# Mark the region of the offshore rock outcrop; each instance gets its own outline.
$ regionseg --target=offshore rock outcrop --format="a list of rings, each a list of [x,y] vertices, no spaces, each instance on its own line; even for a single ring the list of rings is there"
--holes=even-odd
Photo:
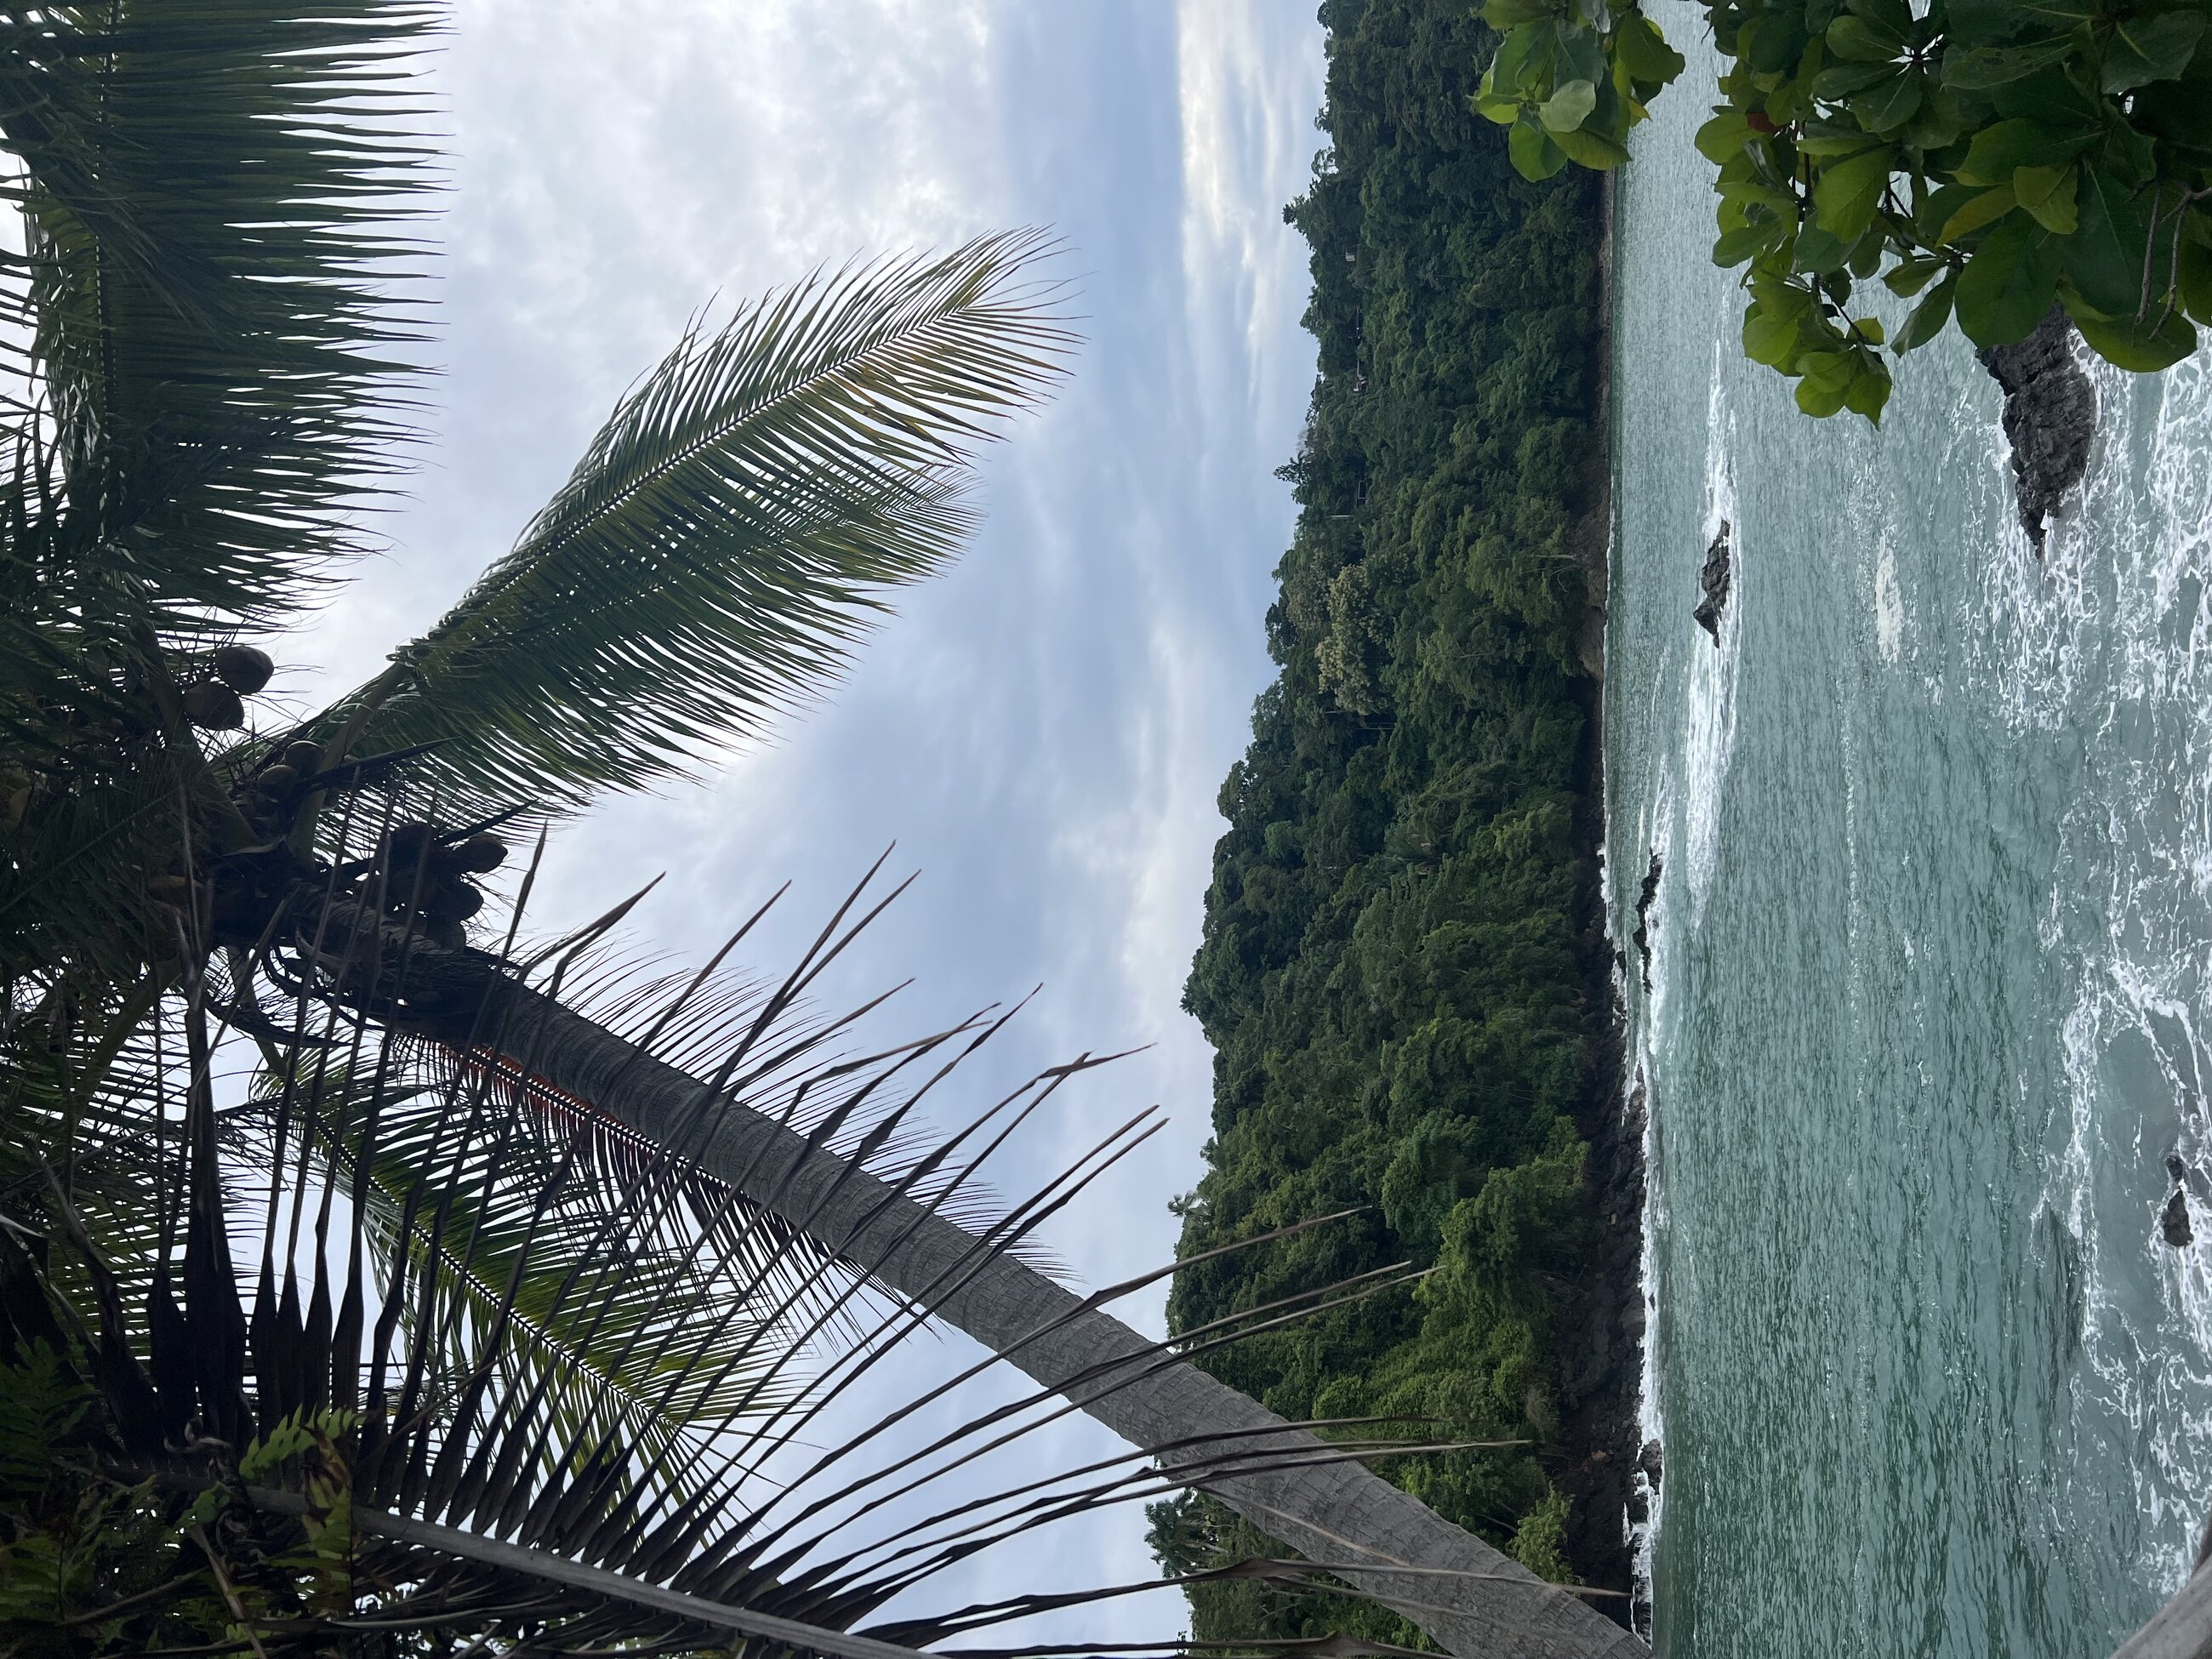
[[[2160,1231],[2164,1242],[2170,1247],[2177,1249],[2185,1248],[2193,1242],[2193,1231],[2185,1195],[2182,1188],[2177,1186],[2172,1193],[2160,1217]]]
[[[1700,574],[1701,600],[1693,611],[1693,617],[1711,637],[1715,647],[1718,648],[1718,625],[1732,586],[1731,526],[1729,520],[1722,520],[1717,535],[1710,545]]]
[[[2005,391],[2002,426],[2011,449],[2020,521],[2040,557],[2045,543],[2046,522],[2065,493],[2084,477],[2097,417],[2094,389],[2072,352],[2073,325],[2061,307],[2055,306],[2033,333],[2020,343],[1990,348],[1978,354],[1981,362]]]
[[[1637,925],[1632,937],[1639,957],[1642,988],[1648,994],[1651,990],[1650,971],[1651,958],[1650,916],[1662,875],[1662,864],[1660,854],[1654,850],[1639,895],[1635,911]]]

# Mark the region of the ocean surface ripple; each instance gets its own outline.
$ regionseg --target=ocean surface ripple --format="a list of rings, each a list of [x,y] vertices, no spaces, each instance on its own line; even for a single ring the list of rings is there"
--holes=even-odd
[[[1647,994],[1630,963],[1631,1066],[1650,1112],[1648,1431],[1664,1439],[1663,1479],[1644,1545],[1654,1640],[1662,1656],[2104,1656],[2178,1585],[2212,1498],[2212,378],[2202,357],[2157,378],[2094,368],[2100,429],[2089,474],[2038,558],[2014,521],[1997,387],[1956,339],[1907,357],[1883,428],[1800,416],[1784,381],[1740,356],[1735,276],[1706,262],[1711,211],[1692,71],[1659,105],[1622,179],[1615,370],[1617,513],[1607,684],[1609,903],[1624,941],[1653,854],[1661,859]],[[1735,577],[1717,645],[1691,620],[1704,554],[1723,518],[1732,525]],[[2197,1240],[2176,1250],[2160,1234],[2178,1157]],[[1698,38],[1691,7],[1664,0],[1662,21],[1678,45]]]

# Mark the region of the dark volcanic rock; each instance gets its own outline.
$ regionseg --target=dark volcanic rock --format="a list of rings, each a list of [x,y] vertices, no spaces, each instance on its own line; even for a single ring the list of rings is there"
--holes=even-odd
[[[2045,522],[2064,493],[2084,477],[2097,418],[2094,386],[2072,356],[2073,324],[2056,305],[2032,335],[2016,345],[1992,347],[1979,353],[1980,362],[2004,388],[2003,428],[2011,448],[2020,520],[2040,556],[2045,540]]]
[[[1662,1446],[1658,1439],[1653,1438],[1647,1441],[1643,1447],[1638,1462],[1638,1468],[1645,1476],[1653,1488],[1656,1488],[1661,1485],[1663,1466]]]
[[[2177,1249],[2192,1243],[2193,1234],[2185,1194],[2178,1186],[2167,1201],[2160,1218],[2160,1232],[2165,1243]]]
[[[1640,959],[1642,988],[1648,994],[1652,989],[1650,976],[1650,960],[1649,913],[1655,901],[1663,868],[1659,854],[1654,852],[1636,907],[1637,926],[1632,936]]]
[[[1694,619],[1707,631],[1718,648],[1718,625],[1729,593],[1732,580],[1731,525],[1724,519],[1714,540],[1710,546],[1699,576],[1703,598],[1693,611]]]
[[[1583,1272],[1562,1290],[1557,1316],[1562,1460],[1553,1478],[1571,1502],[1565,1553],[1585,1584],[1626,1592],[1633,1585],[1632,1560],[1623,1522],[1637,1487],[1634,1474],[1640,1433],[1641,1344],[1634,1330],[1644,1304],[1642,1276],[1645,1093],[1637,1086],[1622,1100],[1622,1010],[1608,994],[1612,1017],[1596,1049],[1593,1087],[1578,1104],[1576,1125],[1588,1142],[1582,1217],[1590,1247]],[[1626,1595],[1596,1603],[1608,1616],[1626,1621],[1633,1604]]]

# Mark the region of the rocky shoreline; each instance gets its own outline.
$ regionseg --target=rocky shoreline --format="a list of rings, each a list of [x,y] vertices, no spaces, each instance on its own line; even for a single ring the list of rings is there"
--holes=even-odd
[[[1635,1583],[1629,1516],[1640,1448],[1644,1302],[1643,1278],[1645,1177],[1641,1096],[1626,1091],[1626,1016],[1605,891],[1604,638],[1612,541],[1610,365],[1615,193],[1610,173],[1603,180],[1599,365],[1588,506],[1577,538],[1589,597],[1580,655],[1589,673],[1582,749],[1577,757],[1575,824],[1577,920],[1589,1028],[1584,1084],[1577,1109],[1577,1128],[1587,1145],[1583,1216],[1589,1243],[1583,1272],[1560,1294],[1557,1323],[1561,1461],[1552,1478],[1572,1507],[1566,1537],[1567,1559],[1583,1584],[1619,1593],[1594,1603],[1620,1623],[1630,1624]]]

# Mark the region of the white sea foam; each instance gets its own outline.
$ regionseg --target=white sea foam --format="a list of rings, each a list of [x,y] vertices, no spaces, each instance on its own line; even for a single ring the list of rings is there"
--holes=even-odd
[[[1731,586],[1719,621],[1717,650],[1702,640],[1694,642],[1687,681],[1682,757],[1684,875],[1692,928],[1698,923],[1717,860],[1719,823],[1725,781],[1735,740],[1735,693],[1742,617],[1753,578],[1748,536],[1738,507],[1734,464],[1737,423],[1728,400],[1721,340],[1716,339],[1711,374],[1702,535],[1708,545],[1726,523],[1731,537]]]
[[[2212,572],[2212,380],[2198,358],[2151,383],[2094,363],[2100,434],[2077,504],[2053,525],[2044,566],[1990,572],[1991,617],[2016,730],[2075,732],[2086,748],[2081,798],[2069,809],[2041,931],[2046,952],[2075,958],[2075,993],[2062,1030],[2064,1146],[2054,1149],[2044,1202],[2079,1243],[2083,1377],[2073,1409],[2081,1431],[2117,1425],[2141,1450],[2131,1462],[2136,1505],[2151,1540],[2147,1568],[2170,1591],[2185,1575],[2185,1550],[2212,1499],[2212,1213],[2197,1203],[2197,1245],[2174,1251],[2159,1240],[2164,1157],[2170,1149],[2212,1172],[2212,1124],[2203,1085],[2212,1068],[2212,699],[2206,605]]]
[[[1900,657],[1905,619],[1903,604],[1898,583],[1894,551],[1887,532],[1881,539],[1874,580],[1874,614],[1877,647],[1884,661],[1894,665]]]

